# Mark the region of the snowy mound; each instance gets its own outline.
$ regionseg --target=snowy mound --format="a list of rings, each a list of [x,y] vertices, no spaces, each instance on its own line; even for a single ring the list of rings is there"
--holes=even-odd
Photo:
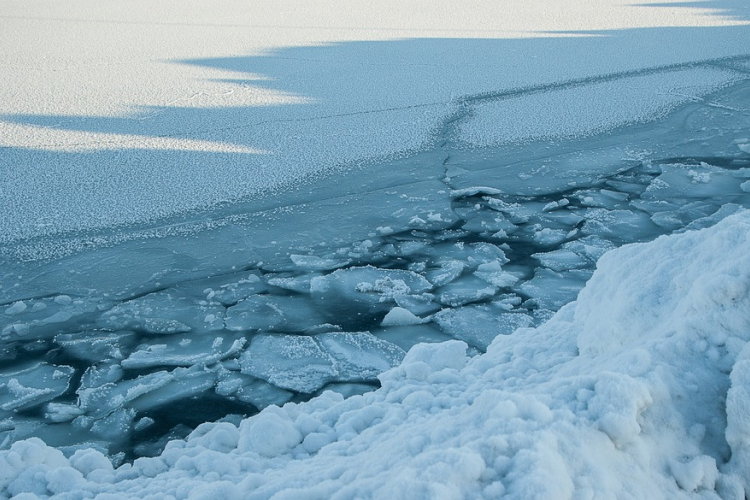
[[[78,450],[69,458],[35,438],[15,443],[9,451],[0,451],[0,498],[39,496],[117,498],[257,498],[387,498],[391,499],[474,498],[664,498],[710,498],[741,499],[750,488],[749,404],[750,358],[750,212],[744,210],[707,229],[662,237],[650,243],[626,246],[606,253],[577,301],[565,307],[543,326],[497,337],[485,354],[469,359],[463,341],[416,345],[400,365],[380,375],[382,389],[346,400],[330,391],[306,403],[271,406],[237,426],[227,422],[200,425],[186,441],[172,441],[160,457],[139,459],[115,469],[98,450]]]

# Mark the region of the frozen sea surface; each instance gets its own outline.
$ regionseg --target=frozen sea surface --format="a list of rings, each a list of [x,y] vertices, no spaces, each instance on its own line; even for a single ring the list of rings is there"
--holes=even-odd
[[[486,351],[498,335],[510,335],[519,328],[539,326],[579,294],[604,253],[625,244],[712,225],[750,205],[750,155],[744,149],[750,141],[740,135],[750,120],[746,112],[728,110],[750,93],[750,86],[741,81],[707,98],[727,106],[684,105],[667,119],[585,138],[474,150],[447,146],[383,165],[383,169],[415,169],[442,156],[442,177],[269,212],[244,213],[235,205],[214,216],[210,227],[188,219],[181,228],[162,226],[154,234],[115,232],[102,246],[84,250],[86,239],[54,239],[5,247],[6,258],[18,276],[3,287],[0,401],[3,447],[35,435],[71,453],[84,445],[129,458],[158,453],[170,438],[183,437],[203,421],[244,418],[268,406],[307,399],[329,389],[349,396],[380,387],[379,374],[400,363],[407,351],[420,342],[465,341],[472,356]],[[64,247],[68,256],[46,259],[28,252]],[[319,245],[307,231],[312,229],[330,234]],[[260,233],[274,244],[252,243]],[[206,410],[191,413],[179,410],[196,405]],[[511,166],[500,162],[510,153],[516,161]]]
[[[747,452],[747,243],[750,190],[750,37],[745,5],[721,0],[714,11],[686,4],[579,6],[546,3],[543,10],[500,3],[474,10],[438,2],[430,15],[408,6],[323,16],[328,9],[311,1],[306,17],[260,6],[251,14],[236,5],[233,18],[194,0],[185,4],[183,21],[161,6],[148,13],[124,12],[113,2],[93,3],[85,16],[51,2],[34,17],[14,3],[3,16],[0,103],[0,418],[0,497],[325,498],[743,498],[750,489]]]

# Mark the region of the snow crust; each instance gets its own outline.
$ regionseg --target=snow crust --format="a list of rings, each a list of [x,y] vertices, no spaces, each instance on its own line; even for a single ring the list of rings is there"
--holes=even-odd
[[[540,328],[519,328],[513,335],[496,337],[484,355],[467,358],[465,342],[457,341],[413,346],[400,365],[380,375],[381,389],[348,399],[329,391],[306,403],[271,406],[237,426],[227,422],[202,424],[185,441],[172,441],[159,457],[139,459],[115,469],[97,450],[79,450],[69,458],[35,438],[14,443],[10,450],[0,451],[0,490],[5,497],[27,498],[26,494],[66,498],[69,491],[106,498],[144,498],[154,494],[184,498],[486,498],[706,498],[741,499],[749,488],[747,435],[750,394],[746,389],[750,333],[750,211],[741,211],[708,228],[659,238],[651,243],[628,245],[605,254],[577,301],[566,306]]]
[[[521,6],[510,0],[459,5],[442,0],[430,5],[397,6],[381,0],[349,10],[347,2],[310,2],[291,8],[227,0],[217,9],[202,1],[168,2],[156,9],[142,1],[125,10],[115,1],[77,3],[75,8],[47,0],[31,8],[15,1],[5,3],[0,42],[6,49],[0,59],[0,155],[4,168],[0,183],[0,242],[7,243],[44,236],[140,224],[242,200],[271,200],[282,190],[357,169],[371,176],[372,160],[397,157],[428,149],[447,139],[477,145],[588,134],[631,122],[654,119],[671,107],[703,96],[737,78],[721,60],[747,54],[748,24],[741,14],[682,4],[602,2],[542,2]]]

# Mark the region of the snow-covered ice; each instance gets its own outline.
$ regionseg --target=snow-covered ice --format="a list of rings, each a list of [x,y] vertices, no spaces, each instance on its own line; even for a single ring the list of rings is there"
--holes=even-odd
[[[750,10],[741,2],[535,2],[406,3],[286,2],[81,2],[74,5],[45,0],[33,4],[5,1],[0,19],[0,405],[0,498],[541,498],[744,498],[750,490],[747,294],[750,214]]]

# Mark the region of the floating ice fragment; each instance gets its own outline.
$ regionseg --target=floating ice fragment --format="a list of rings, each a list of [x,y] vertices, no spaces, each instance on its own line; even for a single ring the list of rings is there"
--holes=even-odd
[[[323,350],[313,337],[281,334],[275,335],[260,334],[252,339],[249,347],[240,359],[240,365],[243,373],[265,380],[281,388],[303,393],[313,393],[335,378],[337,371],[334,367],[334,362],[330,355]]]
[[[296,333],[303,332],[312,327],[326,323],[323,317],[315,306],[306,297],[294,296],[254,295],[229,308],[226,314],[226,329],[234,331],[262,331]]]
[[[61,346],[65,353],[75,358],[93,363],[114,359],[118,360],[123,359],[136,340],[133,332],[124,331],[110,334],[97,332],[81,332],[69,334],[60,334],[55,337],[55,342]]]
[[[465,267],[464,263],[458,260],[449,259],[440,262],[440,267],[436,269],[432,269],[426,272],[425,274],[428,280],[434,285],[438,287],[449,283],[458,277],[463,271]]]
[[[465,230],[478,233],[504,231],[508,234],[512,234],[517,230],[517,226],[500,213],[485,210],[465,219],[467,221],[461,226]]]
[[[309,273],[301,276],[285,277],[277,277],[268,279],[268,284],[277,287],[299,293],[310,294],[310,283],[313,278],[322,274],[318,273]]]
[[[431,290],[432,286],[424,277],[411,271],[384,269],[366,266],[338,270],[328,275],[314,278],[311,282],[311,294],[321,311],[325,313],[330,320],[345,327],[355,327],[360,325],[362,321],[369,321],[382,318],[398,297],[422,294]]]
[[[391,326],[372,332],[375,336],[398,346],[406,352],[418,343],[430,343],[443,342],[451,339],[452,337],[442,331],[433,323],[425,323],[427,324],[396,326]]]
[[[442,267],[445,266],[444,270],[450,273],[457,273],[457,266],[452,261],[457,261],[463,263],[466,271],[474,271],[481,264],[498,261],[502,264],[509,262],[504,251],[498,246],[491,243],[482,242],[476,243],[470,243],[458,242],[454,243],[446,242],[442,242],[430,246],[425,252],[429,254],[435,264]]]
[[[492,262],[486,263],[479,265],[474,273],[474,275],[492,285],[501,288],[509,287],[515,284],[519,280],[516,276],[502,269],[502,265],[500,261],[496,261]]]
[[[537,224],[533,233],[532,234],[532,239],[536,244],[547,247],[557,245],[561,243],[567,239],[569,231],[561,229],[554,229],[546,227],[543,227],[539,224]]]
[[[583,287],[593,271],[588,270],[572,270],[559,273],[547,268],[537,268],[534,278],[519,285],[518,289],[521,293],[530,297],[532,302],[542,309],[556,310],[575,299],[578,293]]]
[[[396,364],[402,359],[404,352],[399,347],[366,333],[329,333],[313,336],[275,335],[258,335],[252,339],[250,346],[240,359],[242,372],[267,381],[279,387],[297,392],[313,393],[332,381],[343,382],[374,380],[378,374]]]
[[[55,297],[54,298],[54,302],[60,305],[68,305],[72,303],[72,300],[70,296],[66,295],[59,295]]]
[[[9,416],[15,411],[27,409],[51,400],[63,394],[68,390],[70,382],[75,371],[72,367],[51,365],[46,363],[30,363],[14,369],[0,372],[0,417]]]
[[[167,338],[158,344],[149,344],[141,346],[128,357],[121,362],[122,367],[128,369],[136,369],[160,366],[190,366],[202,364],[206,365],[215,363],[228,357],[238,355],[244,347],[247,340],[243,335],[226,333],[218,337],[194,335],[183,339],[172,337]],[[186,339],[192,340],[188,343],[184,343]]]
[[[16,323],[5,326],[2,331],[2,337],[6,338],[19,337],[24,337],[29,335],[30,330],[30,326],[26,324],[20,323]]]
[[[207,332],[220,330],[224,328],[224,307],[219,304],[211,304],[199,301],[176,290],[166,290],[161,292],[157,292],[119,304],[108,311],[98,320],[98,325],[102,328],[110,330],[124,330],[128,329],[155,334],[173,334],[189,332]],[[208,315],[213,315],[213,321],[205,322]]]
[[[483,186],[477,186],[473,187],[469,187],[450,191],[450,196],[453,198],[457,198],[474,196],[478,194],[494,195],[498,195],[503,194],[502,190],[496,188]]]
[[[334,270],[345,266],[349,264],[351,260],[344,260],[327,258],[310,255],[301,255],[293,254],[289,257],[295,265],[302,270],[313,271],[323,271]]]
[[[45,419],[55,423],[70,421],[83,414],[83,410],[78,405],[59,403],[50,403],[46,406]]]
[[[441,306],[434,301],[434,295],[429,293],[425,293],[417,295],[404,295],[394,297],[395,301],[398,306],[407,310],[413,314],[419,316],[430,314],[440,310]]]
[[[26,310],[27,306],[23,301],[18,301],[9,306],[5,310],[5,314],[9,316],[17,315],[17,314],[21,313]]]
[[[586,220],[581,230],[584,235],[597,235],[608,239],[619,238],[628,241],[641,240],[662,233],[647,214],[640,211],[622,210],[614,210],[610,211],[602,208],[593,208],[588,210],[583,214]]]
[[[438,301],[444,305],[455,307],[489,298],[496,294],[498,289],[495,285],[490,284],[485,280],[473,275],[467,275],[459,278],[438,289],[437,294]]]
[[[521,313],[508,313],[503,311],[501,307],[490,305],[474,305],[453,309],[446,309],[433,316],[433,321],[438,324],[443,331],[454,338],[465,342],[484,351],[498,335],[509,335],[519,328],[532,326],[533,320],[531,316]]]
[[[406,353],[400,347],[365,332],[347,333],[330,333],[318,335],[314,337],[333,359],[337,374],[335,378],[336,382],[355,382],[374,381],[379,374],[400,363]]]
[[[585,267],[590,265],[590,261],[582,257],[576,253],[568,249],[559,249],[549,252],[532,254],[532,257],[540,261],[543,266],[554,271],[563,271]]]
[[[173,290],[197,300],[206,300],[212,302],[217,302],[225,306],[230,306],[252,295],[266,292],[268,288],[259,271],[255,270],[192,281],[175,285]]]
[[[273,405],[281,406],[293,397],[293,393],[287,390],[274,386],[259,378],[232,370],[224,370],[219,375],[219,380],[216,386],[216,393],[222,396],[233,398],[246,403],[250,403],[258,409],[262,409],[268,406]]]
[[[388,312],[381,323],[381,326],[400,326],[420,324],[426,321],[412,313],[408,310],[401,307],[395,307]]]

